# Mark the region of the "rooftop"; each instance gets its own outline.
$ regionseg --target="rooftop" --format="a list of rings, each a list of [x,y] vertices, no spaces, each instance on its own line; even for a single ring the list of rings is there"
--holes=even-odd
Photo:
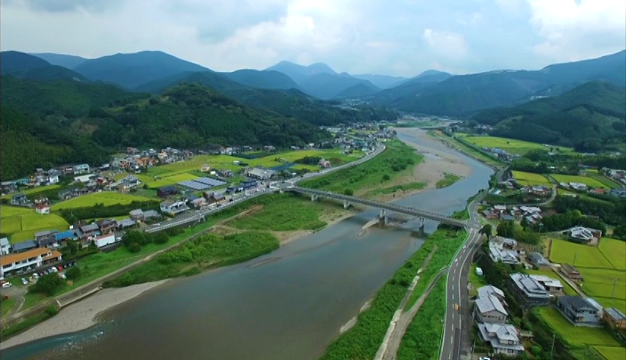
[[[9,244],[8,238],[5,237],[0,239],[0,246],[8,246]]]
[[[0,265],[3,266],[12,264],[35,257],[45,255],[51,252],[51,250],[44,248],[38,248],[20,253],[16,253],[0,257]]]
[[[559,302],[564,303],[576,310],[579,310],[593,308],[586,300],[578,296],[563,296],[559,298]]]
[[[613,307],[609,308],[604,309],[604,312],[611,317],[616,320],[626,320],[626,315],[625,315],[620,311],[617,309]]]
[[[11,245],[14,252],[30,249],[35,248],[37,247],[37,243],[35,241],[31,240],[28,240],[20,242]]]
[[[476,299],[475,303],[479,311],[483,314],[493,311],[496,311],[505,315],[509,315],[508,314],[504,307],[498,298],[489,294],[484,297],[480,297]]]
[[[498,297],[502,297],[503,298],[505,296],[503,291],[496,287],[491,285],[487,285],[477,289],[478,295],[478,297],[485,297],[489,295],[494,295]]]

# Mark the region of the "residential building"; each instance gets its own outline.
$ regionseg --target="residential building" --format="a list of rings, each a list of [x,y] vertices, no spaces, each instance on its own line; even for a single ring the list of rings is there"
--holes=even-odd
[[[578,226],[567,230],[568,235],[570,241],[583,244],[587,244],[591,243],[595,239],[599,239],[602,235],[600,230],[599,230]]]
[[[98,225],[99,231],[103,234],[107,234],[115,230],[116,224],[117,223],[113,220],[109,219],[105,219],[97,222],[97,227]]]
[[[568,264],[562,264],[560,268],[561,273],[565,275],[568,278],[575,281],[581,281],[584,279],[583,278],[579,271],[574,267]]]
[[[527,259],[529,263],[538,268],[549,268],[551,267],[551,263],[541,254],[537,252],[534,252],[529,255],[528,255]]]
[[[130,228],[136,225],[136,223],[134,220],[127,218],[128,219],[124,219],[117,221],[117,228],[123,230],[129,228]]]
[[[93,224],[84,225],[79,227],[79,237],[84,240],[90,238],[99,234],[100,230],[100,229],[97,223],[91,223]]]
[[[506,249],[504,242],[499,238],[495,237],[495,238],[489,241],[489,255],[490,259],[494,262],[500,262],[511,265],[516,265],[520,263],[519,253],[515,250]]]
[[[166,187],[162,187],[157,190],[157,194],[158,196],[163,198],[176,195],[180,192],[179,191],[176,187],[172,186],[164,186]]]
[[[611,307],[611,308],[604,308],[602,319],[606,322],[613,328],[621,329],[626,331],[626,316],[622,312],[615,308]]]
[[[580,191],[586,191],[587,189],[587,185],[582,183],[580,183],[570,182],[569,184],[572,189]]]
[[[481,337],[485,342],[490,344],[494,353],[510,356],[521,356],[524,351],[524,348],[521,342],[518,330],[513,325],[485,323],[483,324],[478,324],[479,333]]]
[[[154,210],[148,210],[144,212],[143,213],[143,220],[146,221],[152,219],[157,219],[161,217],[161,215],[158,211]]]
[[[22,193],[18,193],[18,194],[12,196],[11,199],[10,203],[13,205],[16,205],[21,206],[26,205],[30,203],[30,201],[26,196],[26,195]]]
[[[271,170],[259,168],[254,168],[249,170],[247,175],[254,178],[261,180],[267,180],[274,176],[274,172]]]
[[[129,214],[131,218],[132,219],[136,221],[140,221],[144,219],[144,215],[142,210],[140,209],[136,209],[131,211],[130,210]]]
[[[495,294],[496,292],[503,295],[503,292],[499,289],[491,286],[489,287],[483,287],[475,301],[474,314],[476,320],[482,323],[492,323],[505,324],[508,314],[499,296]]]
[[[74,179],[75,182],[85,183],[89,183],[91,179],[96,177],[96,175],[92,174],[85,174],[87,175],[83,175],[75,176]]]
[[[44,248],[37,248],[0,257],[0,278],[4,278],[5,275],[9,275],[21,271],[25,271],[34,269],[43,265],[44,261],[57,260],[61,260],[61,253],[55,250]]]
[[[1,182],[0,185],[1,188],[3,193],[9,193],[16,190],[16,185],[14,181],[4,181],[6,182]]]
[[[480,297],[493,296],[497,298],[506,306],[506,304],[504,300],[505,296],[504,292],[500,289],[492,285],[487,285],[477,289],[478,297]]]
[[[57,245],[56,235],[58,232],[58,230],[46,230],[44,231],[38,232],[34,234],[38,247],[42,248],[51,246],[55,246],[56,243]]]
[[[77,175],[84,174],[90,172],[90,166],[87,164],[80,164],[72,167],[73,173],[73,174]]]
[[[105,246],[110,245],[115,243],[115,236],[114,232],[109,234],[97,236],[93,240],[97,247],[100,248]]]
[[[222,193],[209,192],[205,192],[204,195],[205,199],[207,199],[207,203],[210,205],[211,204],[222,203],[226,201],[225,195]]]
[[[258,183],[257,184],[257,180],[251,179],[246,179],[248,180],[241,181],[240,185],[245,189],[247,189],[257,187]]]
[[[162,213],[174,216],[178,214],[186,211],[190,209],[189,208],[185,203],[184,201],[178,200],[166,200],[160,204],[160,209]]]
[[[625,198],[626,198],[626,189],[620,188],[615,188],[610,190],[609,195],[616,197]]]
[[[12,247],[12,253],[18,253],[23,252],[37,248],[37,244],[35,241],[31,240],[28,240],[24,241],[12,244],[11,249]]]
[[[0,254],[3,255],[8,255],[11,251],[11,246],[8,240],[9,239],[5,237],[0,239]]]
[[[55,235],[55,239],[57,243],[60,243],[65,242],[68,240],[75,240],[79,237],[76,234],[76,230],[68,230],[66,231],[60,232],[56,234]]]
[[[600,323],[600,311],[594,306],[587,301],[587,300],[577,296],[562,296],[558,299],[556,307],[569,322],[576,326],[598,326]]]
[[[49,214],[50,212],[50,207],[49,205],[39,204],[41,205],[37,205],[35,209],[36,213],[44,215],[45,214]]]
[[[520,304],[527,307],[547,305],[554,296],[552,293],[554,289],[560,287],[562,292],[562,286],[559,281],[538,275],[528,275],[519,273],[515,273],[510,275],[509,287]]]

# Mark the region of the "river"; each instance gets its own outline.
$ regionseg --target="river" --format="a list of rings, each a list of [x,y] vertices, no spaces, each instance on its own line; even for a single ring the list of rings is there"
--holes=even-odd
[[[3,359],[117,359],[150,360],[170,359],[271,360],[316,359],[323,355],[327,346],[339,335],[339,331],[421,245],[424,240],[415,235],[420,223],[411,220],[400,228],[383,230],[373,227],[359,237],[361,227],[376,215],[377,211],[372,209],[290,243],[267,255],[248,262],[211,271],[189,278],[173,280],[101,315],[99,324],[85,331],[40,340],[1,351]],[[469,157],[454,153],[473,170],[471,174],[449,187],[424,191],[397,202],[445,214],[450,214],[465,207],[468,198],[487,185],[493,170]],[[401,133],[399,139],[450,153],[454,151],[438,142]],[[425,232],[430,233],[436,229],[437,223],[426,221]]]

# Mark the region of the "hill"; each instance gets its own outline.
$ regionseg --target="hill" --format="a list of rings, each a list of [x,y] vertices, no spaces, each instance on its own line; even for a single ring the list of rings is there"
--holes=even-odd
[[[226,78],[237,83],[254,88],[265,89],[281,89],[286,90],[298,87],[297,83],[285,74],[277,71],[265,70],[267,71],[250,70],[246,69],[244,70],[239,70],[228,73],[220,73]]]
[[[70,69],[74,68],[82,63],[88,59],[79,56],[62,54],[48,53],[33,53],[29,55],[35,56],[47,61],[51,64],[61,66]]]
[[[437,115],[468,116],[478,111],[493,107],[512,106],[528,101],[538,94],[548,94],[555,96],[585,82],[595,80],[603,80],[621,87],[626,86],[626,51],[594,59],[562,64],[551,65],[537,71],[495,71],[477,74],[454,76],[432,83],[424,83],[423,80],[412,84],[406,83],[376,94],[370,100],[376,103],[396,107],[401,110]]]
[[[4,51],[0,53],[0,72],[2,75],[9,74],[17,75],[18,76],[31,70],[51,66],[49,62],[34,56],[25,53],[14,51]]]
[[[297,64],[287,61],[282,61],[277,64],[266,69],[266,71],[276,71],[285,74],[295,81],[298,84],[302,81],[313,75],[322,74],[330,74],[334,75],[337,74],[334,70],[327,65],[323,63],[317,63],[306,66],[301,65]]]
[[[593,81],[582,84],[563,94],[555,97],[539,99],[511,108],[500,108],[483,111],[473,117],[477,122],[494,126],[493,135],[519,139],[535,142],[574,146],[581,151],[596,151],[604,146],[608,146],[614,143],[622,143],[626,132],[626,89],[605,82]]]
[[[341,91],[333,97],[337,98],[357,98],[366,96],[371,95],[380,90],[368,81],[367,83],[359,83],[349,87]]]
[[[386,89],[391,88],[397,86],[406,81],[409,80],[408,78],[392,76],[371,74],[360,74],[356,75],[353,75],[353,77],[371,82],[372,84],[381,89]]]
[[[118,85],[128,89],[133,89],[148,82],[182,73],[189,72],[206,71],[207,69],[199,65],[178,58],[160,51],[143,51],[138,53],[126,54],[118,54],[92,59],[86,60],[74,68],[75,71],[90,79]]]
[[[329,99],[334,98],[347,89],[356,85],[361,84],[373,90],[372,92],[378,91],[379,89],[368,81],[355,78],[347,74],[337,74],[321,73],[310,76],[304,80],[302,80],[299,84],[303,91],[308,94],[323,99]]]

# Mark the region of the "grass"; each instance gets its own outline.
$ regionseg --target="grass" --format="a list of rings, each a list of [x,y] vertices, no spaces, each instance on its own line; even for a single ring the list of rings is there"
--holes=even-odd
[[[512,171],[514,179],[521,185],[532,186],[542,185],[551,186],[550,182],[547,178],[542,175],[538,174],[519,171]]]
[[[502,162],[499,161],[488,155],[483,152],[473,148],[459,141],[448,136],[440,130],[433,131],[429,131],[428,134],[436,138],[437,138],[462,152],[483,162],[490,166],[498,168],[503,166]]]
[[[566,282],[561,280],[560,276],[556,273],[550,269],[540,269],[538,270],[530,269],[525,271],[529,274],[536,275],[543,275],[560,281],[564,287],[563,290],[566,295],[570,295],[575,296],[579,294]]]
[[[449,173],[445,173],[444,175],[444,179],[440,180],[436,183],[436,188],[441,189],[439,188],[444,188],[450,186],[459,180],[461,177],[457,175]]]
[[[626,242],[619,240],[608,238],[602,238],[598,247],[600,251],[604,256],[611,264],[615,269],[619,270],[626,271]]]
[[[511,154],[516,154],[523,155],[532,150],[548,150],[551,148],[558,149],[555,146],[547,147],[540,144],[519,140],[490,136],[468,136],[460,135],[467,141],[478,147],[499,148]],[[572,149],[563,147],[557,147],[563,152],[572,152]]]
[[[4,205],[0,205],[0,218],[3,219],[8,217],[17,216],[33,212],[34,210],[30,208],[17,207],[13,206]]]
[[[602,175],[596,174],[590,174],[589,176],[594,179],[600,182],[607,187],[612,189],[621,187],[622,186],[618,183]]]
[[[26,231],[40,229],[67,228],[69,225],[66,220],[59,216],[53,213],[49,214],[43,215],[33,212],[34,213],[26,214],[21,216],[21,231]]]
[[[26,319],[22,321],[2,329],[0,333],[0,337],[6,340],[9,337],[17,334],[22,332],[31,327],[52,317],[54,315],[50,315],[46,312],[42,312],[32,316],[27,317]]]
[[[578,268],[581,267],[607,269],[615,270],[616,269],[597,247],[594,247],[575,243],[564,240],[554,239],[552,242],[551,254],[550,261],[561,264],[567,263]]]
[[[2,219],[0,223],[0,232],[4,234],[12,234],[23,231],[21,229],[21,216],[14,216],[10,217],[2,218]]]
[[[367,195],[371,196],[385,194],[392,194],[400,191],[405,192],[405,191],[420,190],[426,188],[427,184],[423,182],[413,182],[408,184],[396,185],[375,189],[368,192]]]
[[[435,246],[442,247],[450,238],[455,239],[466,234],[464,231],[457,232],[452,230],[441,229],[433,233],[417,252],[412,255],[409,259],[378,292],[373,300],[370,308],[359,315],[356,325],[336,339],[328,348],[326,354],[320,358],[323,360],[370,359],[374,357],[388,328],[390,322],[396,310],[406,293],[408,287],[418,270]],[[432,348],[440,347],[440,337],[429,337],[428,346]],[[428,279],[423,278],[422,292],[429,283]],[[442,316],[438,316],[437,321],[441,322]],[[417,287],[414,292],[421,291]],[[440,303],[434,308],[441,307]],[[422,280],[420,279],[418,287]]]
[[[97,204],[102,204],[105,206],[109,206],[117,204],[129,204],[135,201],[149,201],[150,199],[143,197],[113,192],[98,192],[73,198],[53,205],[51,208],[52,211],[56,211],[62,209],[68,209],[93,206]]]
[[[587,176],[571,175],[555,174],[550,175],[558,182],[570,183],[571,182],[586,184],[587,186],[595,188],[603,188],[607,189],[611,187],[606,185],[592,177]]]
[[[599,346],[595,346],[594,349],[599,352],[602,356],[608,360],[622,360],[626,359],[626,348],[622,347],[615,347]]]
[[[10,242],[15,243],[34,238],[34,234],[40,231],[52,229],[65,230],[69,225],[65,219],[53,213],[44,215],[36,213],[33,209],[19,208],[7,208],[12,209],[7,212],[14,215],[7,217],[3,217],[0,224],[0,232],[8,235]]]
[[[156,180],[155,179],[145,175],[138,177],[142,182],[150,188],[159,188],[165,186],[176,184],[183,181],[193,180],[198,178],[197,176],[187,173],[182,173],[178,174],[175,174],[171,176],[162,177]]]
[[[401,360],[428,359],[438,359],[441,346],[440,342],[443,334],[443,325],[441,320],[445,318],[446,300],[446,278],[444,275],[437,283],[418,311],[415,317],[407,329],[402,339],[398,350],[396,359]]]
[[[622,271],[603,269],[595,269],[579,268],[579,270],[584,279],[582,288],[584,292],[593,297],[598,297],[611,298],[612,296],[614,283],[616,284],[615,295],[616,299],[626,300],[626,272]]]
[[[182,276],[195,275],[204,269],[228,265],[248,260],[270,252],[279,247],[279,242],[277,238],[269,233],[257,232],[245,232],[222,236],[215,234],[205,234],[175,249],[160,255],[150,261],[135,268],[115,279],[103,285],[117,287]]]
[[[374,158],[360,165],[342,171],[336,172],[300,183],[300,186],[327,190],[342,193],[347,189],[352,189],[356,195],[360,190],[361,192],[379,187],[383,187],[399,177],[408,173],[412,173],[413,167],[423,160],[423,156],[417,154],[414,149],[399,141],[391,141],[386,143],[386,149],[380,154]]]
[[[539,315],[553,331],[557,332],[569,345],[576,347],[591,346],[595,345],[602,346],[620,346],[619,342],[613,338],[609,332],[603,328],[578,327],[571,324],[553,307],[541,307],[537,309]]]
[[[34,195],[40,192],[48,191],[51,190],[58,189],[62,186],[59,184],[51,184],[53,185],[41,186],[35,187],[19,191],[20,192],[26,195]],[[11,194],[7,194],[3,196],[2,195],[2,199],[9,199],[14,195],[16,194],[13,193]]]
[[[4,316],[14,309],[15,308],[17,304],[16,300],[12,297],[10,297],[6,300],[1,301],[0,308],[0,316]]]
[[[241,229],[250,230],[263,230],[284,231],[307,230],[317,230],[326,226],[326,222],[320,220],[320,216],[325,212],[330,211],[325,206],[315,202],[307,202],[292,195],[284,194],[279,195],[271,195],[265,203],[262,210],[251,215],[240,217],[229,222],[228,225]]]
[[[470,292],[470,297],[474,297],[478,295],[477,289],[488,284],[484,276],[480,276],[476,274],[476,270],[477,266],[475,263],[472,263],[470,269],[469,275],[468,276],[468,280],[471,285],[472,285],[472,289]]]

